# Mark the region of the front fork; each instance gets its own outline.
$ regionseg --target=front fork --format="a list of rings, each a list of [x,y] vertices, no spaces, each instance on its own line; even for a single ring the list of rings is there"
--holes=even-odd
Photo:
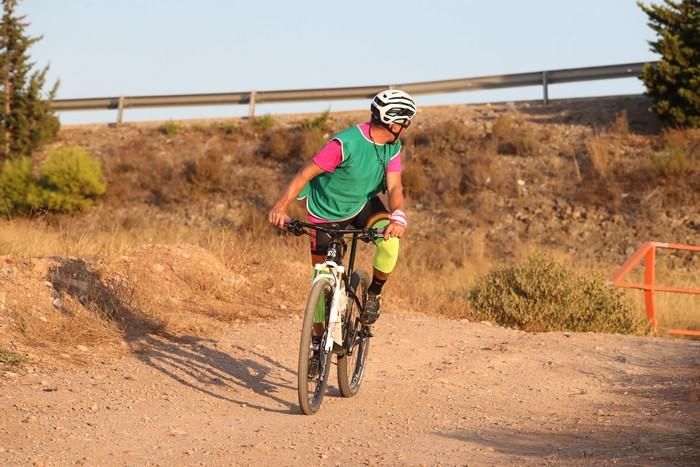
[[[328,327],[323,347],[326,352],[332,352],[334,342],[341,346],[343,345],[343,341],[341,321],[341,310],[345,310],[347,299],[344,289],[345,285],[343,279],[344,267],[331,262],[327,262],[324,264],[318,264],[314,265],[315,273],[314,281],[329,279],[333,286],[332,300],[329,314]],[[325,309],[325,302],[323,305]]]

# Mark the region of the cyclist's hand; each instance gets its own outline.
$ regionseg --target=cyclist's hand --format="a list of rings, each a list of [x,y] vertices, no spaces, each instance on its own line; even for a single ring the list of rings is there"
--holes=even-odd
[[[284,228],[285,221],[289,219],[284,209],[282,209],[275,206],[270,211],[268,215],[268,219],[270,223],[276,226],[281,229],[285,229]]]
[[[404,233],[406,227],[400,224],[396,223],[391,223],[384,229],[384,239],[387,240],[393,237],[400,238]]]

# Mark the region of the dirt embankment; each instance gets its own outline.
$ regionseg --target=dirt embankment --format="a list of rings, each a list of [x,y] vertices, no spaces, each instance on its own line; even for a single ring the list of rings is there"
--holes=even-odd
[[[648,99],[631,96],[551,102],[548,106],[537,102],[423,108],[404,139],[404,180],[414,236],[421,238],[438,224],[449,240],[483,235],[487,261],[509,261],[521,255],[522,245],[554,249],[592,263],[618,265],[645,240],[692,243],[700,237],[700,174],[700,130],[677,132],[664,130],[648,110]],[[173,219],[191,226],[245,228],[256,215],[264,214],[297,169],[336,131],[366,119],[367,112],[339,112],[322,119],[316,115],[277,116],[251,124],[242,120],[189,122],[167,126],[161,123],[130,125],[114,128],[103,126],[80,126],[63,129],[57,145],[78,144],[102,159],[109,187],[105,204],[110,221],[133,226],[144,225],[144,216]]]

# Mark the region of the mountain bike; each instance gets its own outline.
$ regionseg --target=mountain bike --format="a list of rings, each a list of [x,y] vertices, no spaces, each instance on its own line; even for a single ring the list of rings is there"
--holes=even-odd
[[[329,374],[333,355],[336,355],[338,384],[342,397],[352,397],[358,392],[363,378],[369,347],[369,341],[372,336],[370,328],[359,321],[366,300],[369,277],[365,270],[354,270],[357,241],[371,242],[382,235],[379,229],[345,229],[336,224],[315,225],[292,219],[285,225],[288,231],[296,235],[311,235],[311,230],[328,234],[330,241],[323,262],[314,266],[314,277],[303,318],[299,351],[298,374],[298,396],[301,409],[304,414],[311,415],[319,410],[327,388]],[[344,267],[342,263],[347,246],[344,236],[351,236],[348,266]]]

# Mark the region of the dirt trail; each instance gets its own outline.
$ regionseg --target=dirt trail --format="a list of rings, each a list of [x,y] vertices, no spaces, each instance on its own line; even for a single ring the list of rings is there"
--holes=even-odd
[[[0,382],[0,465],[437,465],[602,465],[698,465],[700,461],[700,342],[608,335],[555,333],[533,334],[473,323],[415,315],[385,314],[377,325],[366,378],[359,394],[350,400],[339,397],[333,368],[330,390],[318,415],[310,417],[299,415],[296,398],[296,357],[299,317],[236,325],[224,330],[217,339],[182,338],[177,341],[147,335],[141,342],[139,353],[115,359],[96,359],[93,364],[49,370],[37,369],[24,375],[2,374]]]

